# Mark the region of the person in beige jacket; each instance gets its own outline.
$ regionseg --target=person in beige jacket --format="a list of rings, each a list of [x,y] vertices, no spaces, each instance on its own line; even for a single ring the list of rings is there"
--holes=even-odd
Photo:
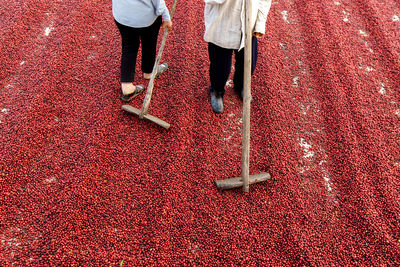
[[[225,91],[225,86],[231,70],[232,62],[232,54],[234,51],[235,57],[235,70],[233,82],[235,92],[243,100],[244,45],[244,40],[245,0],[205,0],[204,18],[205,26],[204,40],[208,43],[208,48],[210,63],[209,73],[211,85],[209,88],[211,99],[211,107],[215,113],[221,113],[223,110],[223,98]],[[265,34],[265,26],[271,5],[271,0],[252,0],[252,26],[253,30],[252,51],[252,74],[256,67],[258,47],[257,38],[262,38]]]

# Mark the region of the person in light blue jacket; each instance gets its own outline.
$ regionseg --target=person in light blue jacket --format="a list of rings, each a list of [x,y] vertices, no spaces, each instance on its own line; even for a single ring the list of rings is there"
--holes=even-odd
[[[129,101],[139,94],[144,91],[144,85],[134,85],[135,69],[137,56],[140,44],[142,44],[142,64],[141,68],[145,79],[150,79],[152,70],[155,63],[157,40],[160,27],[171,30],[172,24],[169,13],[164,0],[112,0],[112,10],[115,22],[121,35],[122,41],[121,72],[121,83],[122,95],[121,99],[125,101]],[[158,66],[157,75],[162,74],[168,67],[167,63],[163,63]]]

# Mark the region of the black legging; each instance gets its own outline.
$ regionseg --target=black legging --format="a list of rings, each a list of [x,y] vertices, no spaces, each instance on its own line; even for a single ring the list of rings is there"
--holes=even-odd
[[[223,48],[212,43],[208,43],[208,47],[210,63],[210,68],[209,70],[211,86],[212,90],[218,94],[218,95],[223,96],[225,92],[225,86],[231,71],[232,60],[232,56],[233,50],[235,55],[235,70],[233,82],[234,86],[234,89],[237,94],[240,94],[243,89],[244,61],[244,49],[239,50],[229,49]],[[251,73],[253,74],[256,66],[257,60],[258,47],[257,38],[253,36],[252,43],[252,62]]]
[[[127,83],[134,81],[136,61],[139,48],[141,41],[142,47],[142,64],[141,68],[144,73],[151,73],[154,67],[157,45],[157,40],[160,27],[162,23],[162,19],[160,15],[153,24],[148,27],[140,28],[135,28],[123,25],[115,21],[116,24],[120,32],[122,39],[121,75],[121,82]]]

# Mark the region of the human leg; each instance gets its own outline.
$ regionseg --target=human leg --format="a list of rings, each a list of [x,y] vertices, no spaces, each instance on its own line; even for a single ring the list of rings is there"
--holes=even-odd
[[[238,94],[241,99],[243,98],[243,86],[244,64],[244,49],[239,50],[241,51],[235,50],[235,71],[234,78],[233,80],[235,93]],[[258,42],[257,38],[253,36],[252,39],[252,59],[251,74],[253,74],[255,70],[257,61],[258,53]]]
[[[162,23],[162,18],[158,17],[152,25],[148,27],[141,29],[141,36],[140,36],[142,44],[142,70],[145,79],[149,79],[151,76],[155,62],[157,49],[157,41],[160,27]],[[164,72],[168,65],[164,64],[161,68]]]
[[[209,72],[211,85],[209,88],[211,100],[211,104],[212,108],[215,113],[221,113],[223,110],[223,98],[225,91],[225,86],[231,70],[232,58],[232,49],[226,49],[218,46],[210,42],[208,45],[210,64]]]
[[[121,83],[132,83],[134,80],[136,60],[139,47],[140,44],[139,35],[136,29],[134,28],[123,25],[115,21],[116,24],[120,32],[122,41],[122,45],[121,68]]]
[[[218,46],[212,43],[208,43],[208,48],[210,63],[209,74],[210,76],[211,90],[215,92],[219,95],[223,97],[225,90],[225,86],[229,76],[231,70],[232,60],[232,49],[226,49]]]
[[[135,69],[138,51],[140,43],[139,39],[139,35],[136,29],[134,28],[123,25],[115,21],[121,35],[122,44],[121,67],[120,82],[121,80],[121,88],[123,96],[123,100],[128,101],[130,100],[139,93],[143,91],[141,86],[137,88],[133,83],[135,74]]]

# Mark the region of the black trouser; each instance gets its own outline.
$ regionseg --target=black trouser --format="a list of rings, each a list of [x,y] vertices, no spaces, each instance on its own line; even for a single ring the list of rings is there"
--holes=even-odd
[[[151,73],[154,67],[157,45],[157,40],[160,27],[162,23],[162,19],[160,15],[153,24],[148,27],[138,28],[129,27],[121,24],[115,21],[121,35],[122,39],[121,75],[121,82],[133,82],[134,80],[136,61],[139,48],[141,41],[142,47],[142,64],[141,68],[144,73]]]
[[[209,68],[211,86],[211,90],[217,93],[217,95],[223,96],[225,92],[225,86],[231,71],[232,61],[232,50],[235,54],[235,70],[233,82],[234,86],[234,89],[237,94],[240,94],[243,89],[244,61],[244,49],[238,50],[222,48],[212,43],[208,43],[208,47],[210,62],[210,70]],[[256,66],[258,49],[257,38],[253,36],[252,41],[252,64],[251,73],[253,74]]]

